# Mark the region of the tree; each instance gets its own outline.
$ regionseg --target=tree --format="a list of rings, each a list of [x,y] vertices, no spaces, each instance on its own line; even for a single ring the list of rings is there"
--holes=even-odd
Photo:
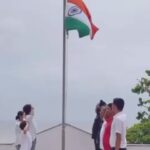
[[[138,106],[144,108],[144,110],[139,112],[138,111],[137,119],[141,121],[142,122],[146,121],[150,119],[150,70],[145,71],[146,73],[146,77],[142,77],[138,82],[134,88],[133,87],[132,92],[138,94],[140,96],[139,98],[139,102]],[[148,98],[146,99],[141,97],[142,96],[146,96],[144,95],[148,95]]]
[[[147,70],[146,73],[146,77],[142,77],[138,82],[136,85],[132,90],[132,92],[138,94],[139,96],[139,101],[138,106],[142,108],[143,111],[138,112],[137,119],[141,121],[140,123],[136,124],[132,127],[127,130],[127,139],[128,143],[135,144],[150,144],[150,70]],[[148,96],[148,98],[146,98],[144,97]],[[144,98],[142,98],[143,96]]]

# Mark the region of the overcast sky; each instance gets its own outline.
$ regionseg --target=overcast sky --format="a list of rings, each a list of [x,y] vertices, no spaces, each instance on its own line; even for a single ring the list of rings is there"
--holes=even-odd
[[[131,88],[137,83],[137,79],[144,75],[144,71],[150,68],[150,8],[150,0],[101,0],[85,0],[86,3],[93,17],[93,21],[101,30],[96,34],[95,38],[92,42],[89,37],[79,39],[76,31],[69,33],[68,46],[68,88],[67,111],[67,121],[74,123],[85,121],[92,121],[95,115],[94,113],[95,105],[101,98],[110,103],[114,97],[121,97],[125,99],[126,103],[126,107],[125,111],[128,116],[128,123],[131,124],[135,122],[136,114],[138,110],[137,105],[138,96],[131,92]],[[25,103],[31,103],[36,107],[37,120],[46,120],[50,122],[54,121],[61,122],[61,104],[62,62],[62,0],[0,0],[0,120],[13,120],[16,113]]]

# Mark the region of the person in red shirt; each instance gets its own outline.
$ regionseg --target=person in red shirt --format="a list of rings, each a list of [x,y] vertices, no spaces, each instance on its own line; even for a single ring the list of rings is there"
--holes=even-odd
[[[112,106],[111,102],[110,105],[109,103],[106,107],[105,117],[104,115],[105,119],[105,126],[104,124],[105,128],[104,126],[103,142],[103,149],[106,150],[111,150],[111,147],[109,141],[110,141],[111,127],[113,119]]]

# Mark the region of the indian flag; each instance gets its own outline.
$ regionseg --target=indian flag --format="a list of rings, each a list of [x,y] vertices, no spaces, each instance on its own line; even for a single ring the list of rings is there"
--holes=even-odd
[[[90,12],[89,11],[86,6],[82,0],[68,0],[67,4],[66,5],[66,12],[65,23],[65,27],[67,31],[72,30],[77,30],[79,34],[79,37],[83,37],[89,35],[90,35],[91,39],[93,39],[95,34],[98,30],[98,28],[93,24]]]

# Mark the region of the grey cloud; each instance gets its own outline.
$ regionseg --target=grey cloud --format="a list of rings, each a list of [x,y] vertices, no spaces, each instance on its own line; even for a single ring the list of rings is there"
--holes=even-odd
[[[137,79],[144,74],[144,70],[149,68],[150,65],[149,60],[150,36],[149,32],[150,18],[149,0],[126,0],[122,1],[118,0],[96,1],[85,0],[92,14],[94,23],[100,27],[100,31],[96,35],[95,39],[92,42],[89,37],[78,39],[77,31],[69,33],[68,46],[68,89],[67,112],[67,119],[69,122],[78,121],[91,121],[94,117],[94,107],[101,97],[108,102],[112,101],[112,98],[119,96],[125,98],[126,102],[126,108],[129,118],[129,124],[135,122],[136,113],[138,108],[131,114],[132,109],[137,103],[137,96],[131,93],[131,89],[135,84]],[[28,1],[17,1],[6,0],[0,3],[0,84],[0,106],[4,106],[0,111],[0,119],[12,119],[17,110],[25,103],[31,102],[36,108],[38,119],[61,120],[61,113],[62,57],[62,1],[38,0]],[[3,113],[6,109],[10,109],[9,113],[5,117]]]

